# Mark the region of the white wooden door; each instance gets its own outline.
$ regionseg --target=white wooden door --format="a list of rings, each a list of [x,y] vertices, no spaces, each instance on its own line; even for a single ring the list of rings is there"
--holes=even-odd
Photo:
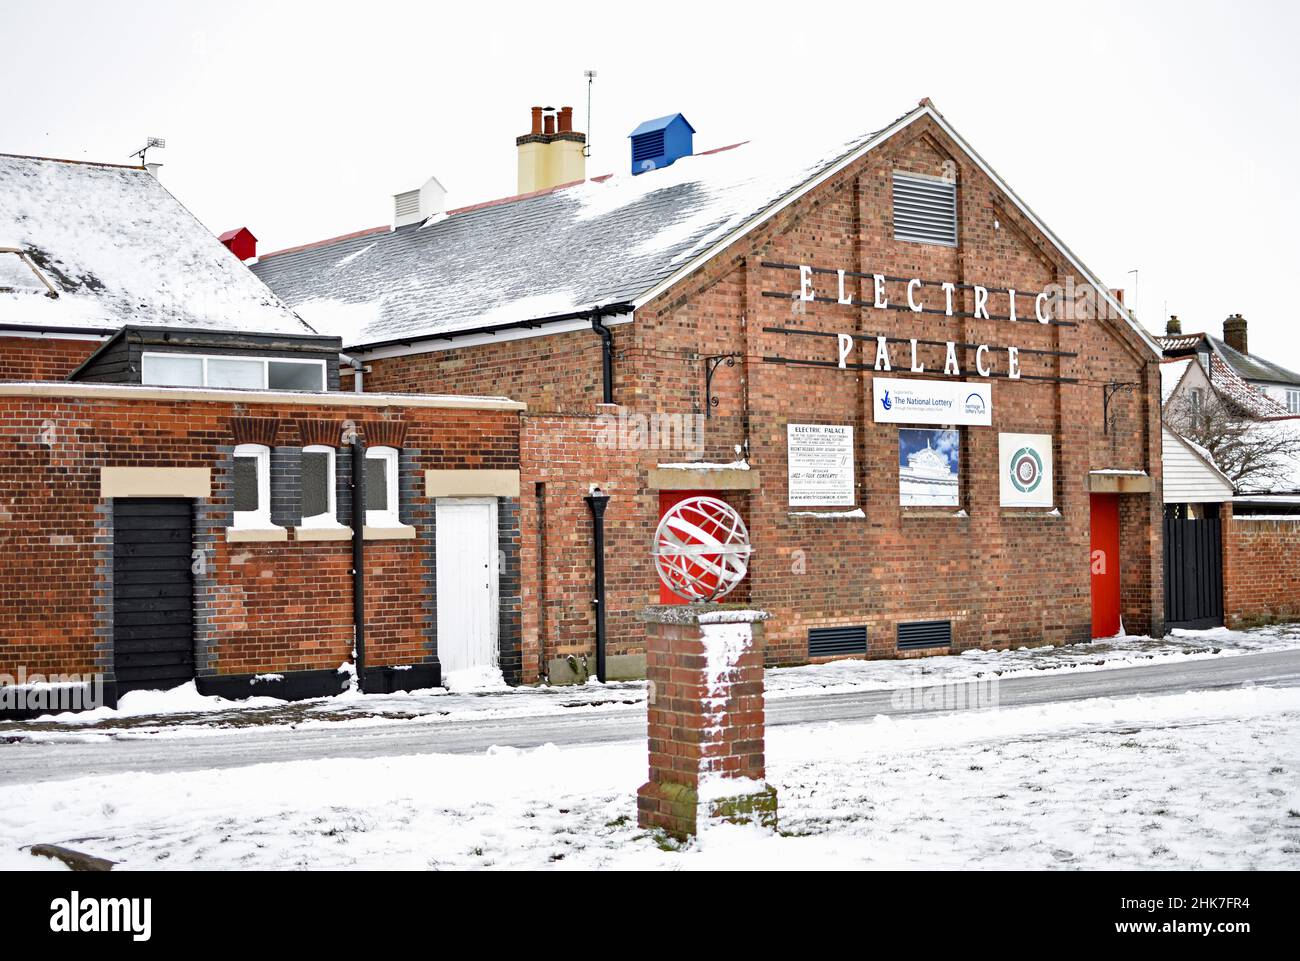
[[[443,674],[478,667],[496,667],[498,663],[498,575],[497,503],[495,499],[439,498],[436,502],[436,543],[438,650]]]

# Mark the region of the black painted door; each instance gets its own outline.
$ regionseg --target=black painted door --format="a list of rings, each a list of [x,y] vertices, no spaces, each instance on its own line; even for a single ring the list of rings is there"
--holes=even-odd
[[[1220,518],[1185,519],[1167,516],[1164,521],[1164,549],[1165,613],[1166,627],[1201,629],[1221,625],[1223,621],[1222,545]]]
[[[193,537],[193,508],[191,500],[119,498],[114,500],[114,653],[118,695],[137,689],[167,689],[194,679],[192,551]]]

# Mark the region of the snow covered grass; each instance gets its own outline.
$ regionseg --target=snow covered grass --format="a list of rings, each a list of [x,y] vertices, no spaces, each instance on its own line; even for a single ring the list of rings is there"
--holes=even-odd
[[[133,692],[122,698],[118,708],[65,714],[24,722],[0,722],[0,737],[20,737],[32,741],[105,739],[123,734],[143,736],[235,733],[250,726],[294,726],[301,729],[330,724],[369,726],[424,719],[433,724],[445,720],[572,715],[593,711],[639,712],[647,696],[644,682],[589,683],[577,686],[506,688],[498,673],[478,670],[446,678],[447,687],[406,693],[362,696],[350,691],[334,697],[287,703],[273,698],[255,696],[237,701],[198,694],[193,683],[167,692]],[[1065,647],[1044,646],[1007,651],[969,651],[959,655],[903,660],[845,660],[801,667],[767,670],[766,693],[772,699],[861,690],[921,687],[1035,672],[1088,671],[1145,665],[1167,657],[1196,659],[1300,647],[1300,624],[1245,630],[1176,631],[1165,639],[1125,636]]]
[[[215,771],[87,777],[59,784],[0,787],[0,868],[48,867],[20,851],[22,845],[51,841],[121,862],[121,869],[174,868],[793,868],[806,867],[1155,868],[1299,868],[1300,856],[1300,689],[1248,688],[1149,698],[1107,699],[846,725],[812,725],[769,731],[769,780],[779,791],[781,834],[717,826],[685,848],[636,827],[635,790],[645,777],[645,748],[639,742],[566,749],[493,749],[481,755],[304,761]]]

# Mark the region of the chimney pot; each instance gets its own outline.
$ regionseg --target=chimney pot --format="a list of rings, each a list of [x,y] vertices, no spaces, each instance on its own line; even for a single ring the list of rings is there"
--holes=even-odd
[[[542,132],[542,122],[543,108],[539,106],[533,106],[531,109],[531,133],[539,136]]]
[[[559,132],[563,133],[572,131],[572,121],[573,109],[570,105],[560,108],[558,121],[559,127]]]
[[[1180,335],[1182,332],[1180,318],[1175,314],[1169,316],[1167,323],[1166,332],[1166,336]]]
[[[1223,322],[1223,340],[1232,348],[1243,354],[1248,354],[1247,320],[1239,313],[1231,316]]]
[[[553,135],[555,132],[555,116],[552,114],[546,114],[543,119],[543,131],[544,135]]]

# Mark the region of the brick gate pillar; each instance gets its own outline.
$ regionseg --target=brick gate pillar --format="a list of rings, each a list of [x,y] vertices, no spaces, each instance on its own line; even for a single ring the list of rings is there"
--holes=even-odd
[[[641,615],[647,626],[647,651],[649,781],[638,790],[638,825],[662,829],[679,838],[694,835],[705,821],[714,819],[776,827],[777,791],[765,782],[765,729],[762,624],[768,613],[714,604],[648,607]]]

